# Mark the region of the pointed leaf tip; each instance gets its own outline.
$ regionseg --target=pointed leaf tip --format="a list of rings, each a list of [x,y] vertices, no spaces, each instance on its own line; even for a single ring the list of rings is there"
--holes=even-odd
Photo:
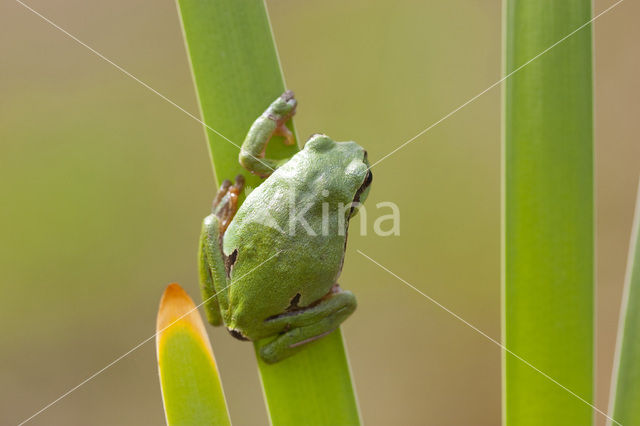
[[[176,283],[172,283],[167,286],[162,296],[158,312],[156,325],[157,341],[159,342],[163,332],[173,325],[181,324],[191,326],[213,357],[213,351],[203,322],[193,301],[180,285]]]

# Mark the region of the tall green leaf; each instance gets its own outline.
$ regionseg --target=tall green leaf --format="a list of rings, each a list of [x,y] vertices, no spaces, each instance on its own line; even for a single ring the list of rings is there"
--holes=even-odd
[[[238,173],[246,174],[248,185],[256,187],[260,179],[246,173],[238,164],[239,146],[253,120],[261,114],[269,103],[284,91],[284,84],[263,0],[177,0],[190,58],[203,119],[208,127],[207,133],[217,179],[231,178]],[[258,362],[265,398],[272,423],[277,425],[298,424],[305,422],[316,424],[359,424],[358,411],[343,343],[339,329],[331,335],[316,342],[293,357],[274,365]],[[285,158],[295,153],[297,148],[274,141],[268,147],[267,156],[274,158]],[[211,129],[215,129],[233,142],[227,140]]]
[[[231,425],[228,412],[212,349],[201,318],[192,300],[178,284],[170,284],[165,291],[159,307],[157,321],[156,348],[161,386],[166,418],[168,426],[209,425]]]
[[[588,25],[507,79],[504,92],[503,201],[503,335],[505,346],[591,404],[593,396],[594,274],[592,60],[592,27]],[[529,1],[505,0],[506,31],[504,35],[505,73],[510,73],[591,19],[591,0],[547,0]],[[512,356],[504,354],[504,418],[507,425],[587,425],[592,423],[593,412],[589,405]]]
[[[639,230],[640,224],[640,186],[637,196],[635,215],[628,260],[627,273],[621,308],[620,324],[614,371],[612,376],[611,407],[610,411],[617,422],[624,425],[633,425],[640,424],[640,234]]]
[[[214,169],[218,181],[233,177],[240,173],[244,174],[248,184],[255,187],[261,180],[245,171],[238,162],[239,147],[242,143],[251,124],[277,96],[284,92],[284,83],[264,3],[260,0],[177,0],[202,116],[204,122]],[[285,158],[295,154],[297,146],[287,146],[274,139],[267,149],[267,158]]]
[[[347,356],[344,348],[340,328],[329,335],[311,344],[312,346],[289,358],[272,365],[266,364],[257,355],[265,397],[268,405],[271,423],[275,425],[297,425],[302,424],[325,425],[358,425],[360,421],[357,401],[352,386]],[[256,345],[256,356],[264,341]]]

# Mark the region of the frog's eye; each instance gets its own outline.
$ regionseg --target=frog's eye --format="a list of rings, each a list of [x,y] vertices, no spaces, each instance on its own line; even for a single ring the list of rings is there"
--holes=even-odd
[[[357,202],[361,204],[365,201],[368,195],[372,181],[373,177],[372,176],[372,172],[368,169],[364,180],[359,189],[358,189],[354,198],[354,202]]]
[[[369,169],[365,178],[363,185],[364,186],[368,188],[371,184],[373,179],[373,176],[371,170]]]

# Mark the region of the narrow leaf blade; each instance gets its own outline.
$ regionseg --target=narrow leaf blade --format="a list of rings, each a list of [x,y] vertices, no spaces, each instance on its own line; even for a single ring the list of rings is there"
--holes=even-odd
[[[593,204],[592,28],[588,25],[512,75],[505,82],[503,230],[504,281],[503,328],[505,346],[588,402],[593,400],[594,269]],[[591,0],[537,1],[505,0],[506,25],[505,42],[505,75],[512,72],[591,19]],[[587,425],[592,423],[593,409],[512,356],[504,354],[504,416],[506,425]]]
[[[639,187],[636,204],[635,216],[628,261],[627,274],[621,309],[621,316],[616,359],[616,366],[613,373],[613,379],[611,405],[614,419],[622,425],[633,425],[640,424],[640,230],[640,187]]]
[[[231,179],[238,174],[244,174],[249,186],[256,187],[261,180],[245,171],[238,162],[239,147],[242,143],[251,124],[275,98],[284,92],[284,85],[264,3],[260,0],[177,0],[203,121],[232,141],[227,140],[211,129],[205,129],[209,143],[215,173],[218,180]],[[267,156],[273,158],[288,158],[297,151],[297,146],[285,146],[278,137],[267,147]]]
[[[259,358],[259,350],[264,342],[258,342],[255,346],[265,396],[269,409],[271,423],[275,425],[299,425],[302,419],[306,419],[315,425],[359,425],[360,421],[357,401],[353,389],[347,355],[344,349],[340,328],[329,335],[319,340],[292,357],[275,364],[267,364]]]
[[[168,426],[205,424],[220,425],[230,425],[230,420],[212,349],[201,318],[192,300],[178,284],[171,284],[166,288],[161,301],[157,321],[156,347],[163,401]]]

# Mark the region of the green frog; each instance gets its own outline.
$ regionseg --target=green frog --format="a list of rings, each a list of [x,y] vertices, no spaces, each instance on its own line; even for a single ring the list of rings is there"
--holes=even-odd
[[[265,179],[238,208],[238,200],[244,185],[243,176],[237,176],[234,183],[224,180],[214,200],[212,213],[203,220],[199,251],[200,281],[208,320],[213,326],[224,325],[237,339],[254,341],[271,338],[260,350],[260,356],[267,363],[277,362],[296,353],[310,343],[332,332],[356,309],[356,298],[350,291],[342,290],[337,281],[343,267],[349,222],[368,195],[372,178],[366,151],[355,142],[336,142],[326,135],[315,134],[306,143],[304,148],[287,160],[265,159],[265,148],[274,135],[284,136],[284,143],[293,144],[295,139],[286,124],[295,112],[297,103],[292,91],[287,91],[274,101],[252,125],[242,145],[239,157],[240,164],[249,171]]]

